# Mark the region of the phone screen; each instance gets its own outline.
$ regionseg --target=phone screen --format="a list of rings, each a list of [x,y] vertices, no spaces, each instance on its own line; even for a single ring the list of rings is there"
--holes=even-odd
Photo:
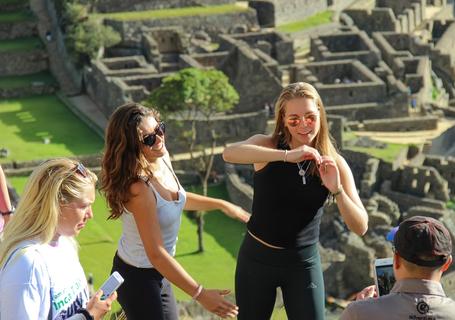
[[[392,288],[395,282],[395,279],[393,271],[393,265],[386,265],[382,266],[376,266],[376,272],[378,287],[379,294],[380,296],[388,294]]]

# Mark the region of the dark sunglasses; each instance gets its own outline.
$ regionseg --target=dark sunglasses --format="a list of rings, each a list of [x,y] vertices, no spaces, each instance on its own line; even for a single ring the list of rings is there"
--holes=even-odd
[[[158,135],[162,137],[165,133],[165,124],[164,122],[160,122],[153,133],[147,135],[143,137],[142,142],[144,144],[150,147],[151,147],[155,144],[156,140],[156,136]]]

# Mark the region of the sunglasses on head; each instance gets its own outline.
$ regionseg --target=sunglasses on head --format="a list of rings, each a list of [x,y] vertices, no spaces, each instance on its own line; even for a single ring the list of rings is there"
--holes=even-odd
[[[156,136],[158,135],[162,137],[165,133],[165,124],[164,122],[160,122],[154,131],[154,132],[143,137],[142,142],[144,144],[150,147],[154,145],[156,141]]]
[[[286,119],[287,123],[290,127],[295,127],[299,126],[302,122],[307,126],[311,126],[312,125],[317,121],[318,113],[311,113],[301,117],[297,116],[291,116]]]
[[[77,173],[81,175],[82,177],[86,178],[88,174],[87,175],[87,171],[85,167],[82,163],[78,162],[73,170]]]

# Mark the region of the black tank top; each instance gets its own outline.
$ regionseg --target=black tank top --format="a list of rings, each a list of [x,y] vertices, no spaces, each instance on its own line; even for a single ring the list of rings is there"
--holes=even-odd
[[[305,186],[302,182],[302,177],[298,174],[299,170],[297,164],[285,162],[270,162],[262,169],[254,173],[254,190],[252,215],[248,223],[248,229],[257,237],[271,245],[288,248],[300,247],[316,243],[319,237],[319,227],[324,205],[329,193],[327,188],[323,186],[318,175],[307,175]],[[311,162],[308,174],[316,163]]]

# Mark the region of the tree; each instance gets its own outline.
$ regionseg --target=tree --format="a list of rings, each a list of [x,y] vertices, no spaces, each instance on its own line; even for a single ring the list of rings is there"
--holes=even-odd
[[[122,41],[119,33],[115,31],[112,27],[103,25],[102,21],[89,14],[89,6],[78,1],[73,1],[67,0],[63,5],[63,22],[66,35],[66,44],[74,59],[79,63],[88,63],[89,59],[94,59],[99,58],[104,49],[115,45]]]
[[[198,174],[202,185],[203,194],[207,196],[207,186],[213,164],[214,155],[217,139],[217,135],[212,118],[216,113],[225,112],[233,108],[239,102],[239,97],[236,91],[229,82],[227,77],[219,70],[204,70],[193,68],[186,68],[163,79],[161,86],[152,92],[145,104],[156,107],[162,114],[173,114],[182,128],[186,122],[190,124],[190,130],[182,130],[181,137],[188,143],[192,167]],[[204,252],[203,239],[203,212],[196,213],[199,252]],[[200,138],[201,133],[196,124],[198,120],[205,123],[204,129],[210,133],[209,142],[204,144]]]

